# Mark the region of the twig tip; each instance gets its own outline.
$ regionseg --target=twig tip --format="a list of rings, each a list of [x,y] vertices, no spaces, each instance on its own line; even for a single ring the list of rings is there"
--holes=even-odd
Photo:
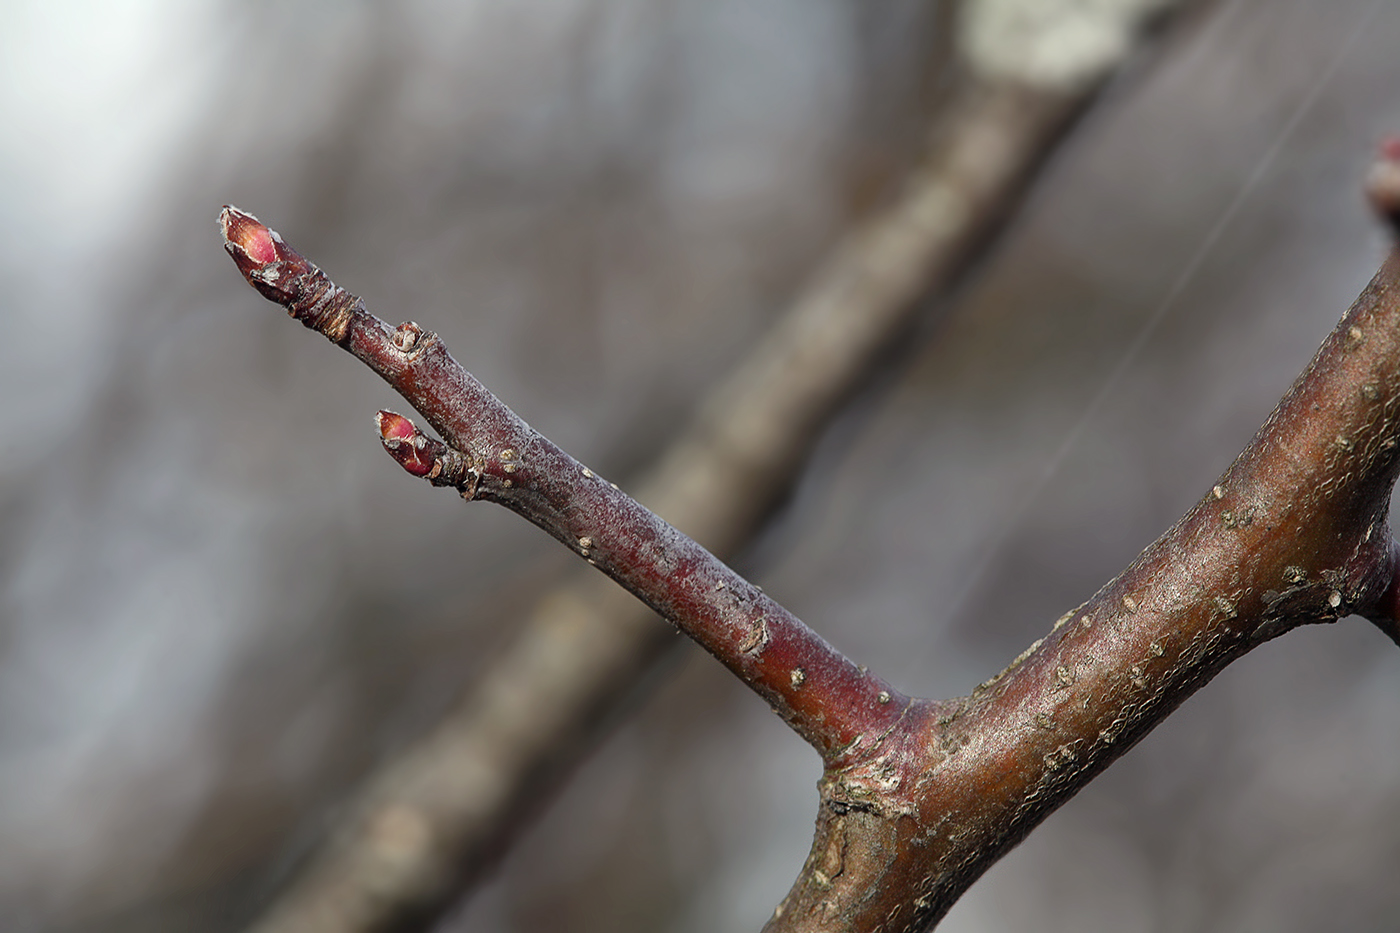
[[[410,440],[418,433],[416,428],[411,420],[395,412],[387,410],[381,410],[376,415],[376,425],[383,440]]]
[[[234,249],[240,250],[250,259],[259,264],[265,264],[277,260],[277,252],[272,231],[258,220],[255,216],[232,205],[224,205],[220,213],[219,222],[226,248],[232,253]]]
[[[278,233],[259,221],[257,217],[232,205],[225,204],[219,214],[219,224],[224,240],[224,247],[246,280],[265,297],[290,309],[305,286],[307,276],[317,270],[284,241]]]

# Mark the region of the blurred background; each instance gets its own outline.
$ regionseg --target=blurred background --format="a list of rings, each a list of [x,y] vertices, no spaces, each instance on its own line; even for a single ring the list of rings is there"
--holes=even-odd
[[[909,0],[523,0],[459,3],[6,0],[0,42],[0,387],[10,427],[0,454],[0,930],[38,933],[234,931],[256,914],[287,865],[315,839],[360,778],[423,730],[477,675],[539,591],[577,561],[515,516],[413,483],[377,448],[373,412],[403,404],[370,373],[249,291],[221,250],[214,218],[226,201],[255,212],[388,320],[418,319],[524,418],[623,487],[799,289],[850,222],[896,195],[946,80],[947,4]],[[1358,193],[1376,139],[1400,128],[1400,7],[1374,0],[1237,0],[1194,6],[1113,84],[1059,150],[1010,228],[951,299],[928,302],[916,332],[833,423],[788,501],[739,566],[839,647],[912,694],[966,694],[1109,578],[1199,497],[1247,440],[1376,267],[1387,246]],[[975,886],[939,930],[1390,930],[1400,912],[1400,654],[1377,630],[1356,619],[1283,637],[1233,665]],[[796,875],[811,838],[818,758],[709,658],[680,645],[636,706],[442,931],[757,930]]]

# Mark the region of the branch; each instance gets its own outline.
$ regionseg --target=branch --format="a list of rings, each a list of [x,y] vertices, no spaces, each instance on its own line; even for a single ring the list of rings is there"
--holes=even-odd
[[[844,239],[749,359],[709,397],[696,418],[638,487],[636,497],[720,556],[731,555],[748,540],[809,451],[821,429],[926,297],[946,291],[1003,219],[1067,122],[1136,46],[1138,20],[1175,4],[1140,0],[1116,5],[1090,33],[1119,41],[1078,46],[1078,57],[1055,52],[1056,25],[1073,29],[1083,11],[1060,9],[1038,22],[1039,47],[990,3],[970,3],[957,42],[960,74],[951,103],[934,124],[936,142],[893,204],[869,218]],[[546,595],[520,627],[512,643],[442,724],[373,776],[328,841],[256,925],[257,933],[360,933],[411,929],[446,906],[495,855],[503,839],[577,757],[638,677],[672,642],[644,608],[595,576],[586,574]]]
[[[939,919],[982,872],[1234,659],[1293,628],[1359,613],[1396,638],[1398,550],[1386,522],[1400,460],[1400,249],[1394,251],[1242,454],[1193,509],[1090,600],[1059,619],[1050,633],[954,708],[919,701],[877,755],[824,773],[817,837],[803,872],[768,926],[768,931],[921,931]],[[1400,150],[1386,149],[1387,164],[1372,175],[1372,202],[1393,223],[1400,184]],[[1382,176],[1398,184],[1377,189]]]
[[[942,142],[913,174],[898,202],[852,231],[769,335],[716,391],[639,486],[635,496],[716,553],[732,554],[749,539],[841,402],[848,397],[895,334],[906,326],[920,298],[948,286],[1003,217],[1078,101],[1053,94],[1038,97],[1018,88],[975,82],[961,89],[940,126]],[[561,769],[586,746],[578,737],[588,735],[671,642],[644,607],[588,575],[542,598],[509,647],[450,716],[407,753],[376,773],[327,844],[255,927],[256,933],[363,932],[416,929],[420,918],[446,906]],[[406,816],[431,829],[406,853],[402,838],[380,830]]]

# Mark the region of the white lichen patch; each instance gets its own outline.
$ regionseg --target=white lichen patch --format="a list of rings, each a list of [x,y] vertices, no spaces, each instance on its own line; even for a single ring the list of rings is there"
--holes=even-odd
[[[959,25],[959,47],[975,71],[988,78],[1016,81],[1054,92],[1075,93],[1084,90],[1122,62],[1132,47],[1134,35],[1147,18],[1173,4],[1171,0],[970,0],[964,6]]]

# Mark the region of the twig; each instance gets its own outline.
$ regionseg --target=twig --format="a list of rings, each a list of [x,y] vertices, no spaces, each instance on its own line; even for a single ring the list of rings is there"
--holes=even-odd
[[[409,472],[459,489],[463,497],[497,502],[529,519],[675,624],[767,700],[782,717],[829,759],[872,731],[883,732],[900,717],[906,702],[891,703],[892,688],[850,662],[772,599],[712,555],[529,427],[450,356],[436,335],[409,321],[394,328],[365,311],[363,301],[342,289],[252,216],[227,205],[220,216],[226,248],[250,283],[308,327],[318,331],[369,366],[427,418],[448,444],[429,441],[401,416],[381,411],[378,421],[385,447]]]
[[[731,554],[747,541],[839,403],[846,398],[894,333],[906,324],[918,298],[952,279],[981,238],[993,227],[1073,106],[1058,96],[1037,100],[1015,90],[977,84],[964,89],[944,125],[945,143],[913,177],[897,204],[852,233],[773,332],[711,397],[637,490],[636,497],[719,555]],[[418,929],[419,918],[442,909],[500,844],[499,840],[582,746],[578,741],[670,643],[645,608],[587,576],[541,599],[512,644],[446,720],[374,777],[327,844],[251,933],[379,932]],[[423,827],[412,846],[381,827],[410,822]]]

